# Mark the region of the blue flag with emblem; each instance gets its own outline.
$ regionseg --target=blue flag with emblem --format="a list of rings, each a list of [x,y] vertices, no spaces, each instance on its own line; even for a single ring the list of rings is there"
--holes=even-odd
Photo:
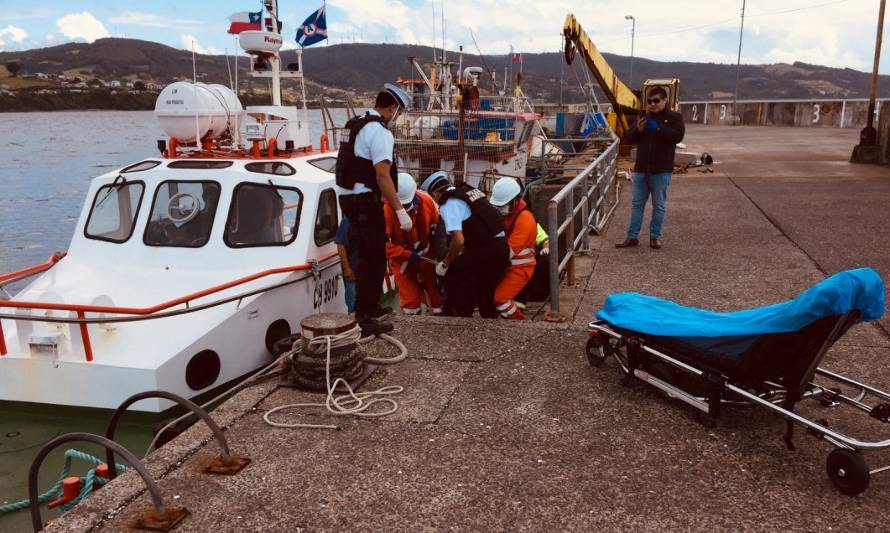
[[[310,46],[327,39],[327,34],[325,10],[324,5],[312,14],[303,22],[298,31],[295,38],[297,43],[304,48]]]

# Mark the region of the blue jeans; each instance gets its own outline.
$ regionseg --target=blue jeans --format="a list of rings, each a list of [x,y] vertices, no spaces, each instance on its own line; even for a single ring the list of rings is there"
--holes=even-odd
[[[652,212],[649,235],[652,240],[660,237],[666,209],[668,187],[672,176],[670,172],[664,173],[648,174],[635,172],[632,179],[632,203],[630,223],[627,232],[627,238],[638,239],[642,227],[645,205],[651,193],[652,199]]]

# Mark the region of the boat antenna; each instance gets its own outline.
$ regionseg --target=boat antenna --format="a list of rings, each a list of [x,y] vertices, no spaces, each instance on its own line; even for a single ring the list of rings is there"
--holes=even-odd
[[[436,50],[437,44],[436,14],[435,5],[435,0],[431,0],[432,18],[433,42],[432,48],[433,54],[433,63],[437,62],[437,54]]]
[[[195,42],[193,38],[191,42],[192,46],[193,74],[194,92],[197,101],[197,90],[198,92],[196,73]],[[195,142],[197,147],[200,149],[201,143],[199,122],[198,107],[199,106],[195,105],[195,116],[196,138]]]
[[[472,29],[470,27],[469,31],[473,42],[476,48],[480,58],[487,72],[494,73],[494,69],[490,69],[480,49],[473,33]],[[495,92],[498,90],[497,86],[497,82],[496,75],[492,74],[491,76]]]
[[[224,49],[226,56],[226,60],[228,73],[229,77],[230,85],[232,89],[234,93],[234,87],[231,68],[230,59],[227,48]]]
[[[445,27],[445,13],[444,2],[440,3],[441,16],[441,20],[442,42],[442,60],[444,65],[446,58],[446,45],[445,38],[446,34]]]

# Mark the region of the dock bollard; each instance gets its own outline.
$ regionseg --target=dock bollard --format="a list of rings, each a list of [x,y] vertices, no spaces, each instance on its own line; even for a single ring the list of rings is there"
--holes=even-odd
[[[366,354],[361,350],[356,350],[358,342],[338,342],[330,347],[330,361],[328,361],[328,342],[319,342],[319,337],[331,337],[350,332],[357,327],[355,320],[342,313],[322,313],[304,318],[301,322],[301,339],[302,349],[294,354],[293,361],[292,375],[287,378],[294,386],[311,391],[326,392],[328,385],[327,375],[329,370],[331,381],[341,378],[348,382],[353,389],[357,388],[374,369],[365,363]]]

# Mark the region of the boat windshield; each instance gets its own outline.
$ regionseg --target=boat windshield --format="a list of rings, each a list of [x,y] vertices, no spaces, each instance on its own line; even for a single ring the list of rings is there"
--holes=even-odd
[[[145,244],[151,246],[187,247],[201,247],[207,243],[212,227],[220,194],[220,185],[212,181],[165,181],[160,184],[155,193],[151,214],[144,235]]]
[[[282,246],[291,243],[296,238],[302,205],[302,195],[299,189],[255,183],[241,183],[235,188],[226,226],[225,243],[231,247]]]
[[[143,182],[127,182],[116,179],[114,183],[100,187],[95,196],[84,232],[86,237],[101,240],[118,243],[122,243],[128,240],[132,234],[144,190]]]

